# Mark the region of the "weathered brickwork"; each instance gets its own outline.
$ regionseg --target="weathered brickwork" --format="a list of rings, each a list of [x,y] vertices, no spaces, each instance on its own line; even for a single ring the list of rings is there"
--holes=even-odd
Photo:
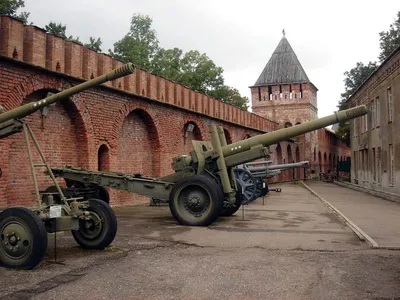
[[[162,176],[172,172],[171,165],[172,158],[178,155],[187,154],[192,149],[191,140],[196,139],[209,140],[208,125],[213,124],[224,127],[228,140],[233,142],[268,131],[276,129],[277,123],[252,113],[244,111],[165,79],[138,69],[134,74],[76,95],[65,101],[50,106],[47,113],[37,112],[23,119],[30,125],[37,137],[45,155],[51,165],[57,167],[68,165],[96,170],[111,170],[144,174],[148,176]],[[76,43],[67,42],[56,36],[43,33],[43,30],[34,26],[24,26],[18,21],[8,17],[0,16],[0,105],[9,110],[28,102],[37,100],[46,96],[47,92],[57,92],[78,84],[84,79],[91,79],[121,65],[123,63],[113,59],[108,55],[97,53]],[[33,188],[23,135],[22,133],[0,140],[0,166],[2,173],[0,180],[0,207],[19,205],[32,205],[34,200],[32,193]],[[127,205],[142,197],[135,195],[111,190],[111,200],[114,205]],[[43,190],[52,183],[40,170],[38,178],[40,189]],[[39,155],[33,150],[35,162],[39,161]],[[193,131],[187,132],[188,124],[193,124]],[[32,45],[25,39],[28,32]]]

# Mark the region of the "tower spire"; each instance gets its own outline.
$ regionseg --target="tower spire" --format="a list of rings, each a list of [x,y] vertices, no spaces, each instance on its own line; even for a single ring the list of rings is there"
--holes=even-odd
[[[282,30],[283,37],[285,37],[285,29]]]

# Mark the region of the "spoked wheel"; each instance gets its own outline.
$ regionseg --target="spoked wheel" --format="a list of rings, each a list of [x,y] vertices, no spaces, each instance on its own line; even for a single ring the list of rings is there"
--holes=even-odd
[[[80,226],[79,230],[72,230],[72,234],[77,243],[84,249],[103,249],[109,245],[114,240],[117,230],[117,222],[115,214],[109,205],[102,200],[94,199],[88,199],[89,206],[86,210],[89,212],[89,216],[79,221]]]
[[[0,213],[0,265],[5,267],[17,269],[31,269],[41,262],[47,249],[48,240],[46,230],[44,224],[36,214],[30,210],[25,208],[9,208]]]
[[[197,226],[207,226],[213,222],[219,217],[222,207],[223,200],[221,188],[213,179],[205,175],[194,175],[189,177],[184,178],[176,183],[171,192],[169,202],[170,210],[174,218],[182,225]]]
[[[239,183],[242,188],[242,194],[243,192],[242,199],[243,199],[241,204],[246,204],[250,202],[255,200],[257,198],[256,193],[256,181],[252,174],[248,171],[244,169],[238,168],[234,170],[236,178],[236,182]]]

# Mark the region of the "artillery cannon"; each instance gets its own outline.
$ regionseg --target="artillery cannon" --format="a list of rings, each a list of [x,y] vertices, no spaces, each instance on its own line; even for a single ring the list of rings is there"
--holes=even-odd
[[[210,125],[211,141],[192,141],[194,149],[189,155],[183,155],[173,158],[172,167],[175,173],[158,178],[151,178],[138,174],[126,174],[111,172],[101,172],[72,168],[52,168],[53,173],[57,176],[65,178],[70,187],[97,185],[140,194],[159,200],[168,201],[171,213],[180,224],[194,226],[207,226],[216,220],[220,215],[228,216],[236,212],[243,201],[243,191],[245,187],[237,182],[233,167],[268,156],[268,146],[311,131],[361,116],[369,112],[364,105],[337,112],[329,116],[294,126],[259,135],[228,145],[225,137],[223,128]]]
[[[281,192],[280,188],[273,189],[269,189],[267,184],[263,179],[277,176],[283,171],[288,169],[301,168],[308,166],[309,162],[305,161],[294,163],[275,165],[270,165],[273,161],[257,161],[259,162],[247,163],[242,165],[235,168],[234,171],[236,176],[236,180],[239,182],[240,186],[244,187],[242,193],[242,204],[247,204],[255,200],[259,197],[264,196],[271,191]]]
[[[102,249],[108,246],[114,239],[117,229],[117,222],[113,211],[106,203],[97,199],[89,199],[85,201],[81,198],[67,198],[52,172],[50,166],[46,161],[35,136],[29,125],[21,119],[53,103],[64,100],[73,95],[106,82],[125,76],[134,72],[133,64],[128,64],[103,75],[47,97],[39,101],[26,104],[6,112],[0,111],[0,139],[20,132],[24,133],[35,192],[37,207],[30,210],[26,208],[18,207],[7,208],[0,213],[0,265],[11,268],[30,269],[37,265],[42,259],[47,249],[48,240],[47,233],[60,231],[71,230],[74,238],[81,247],[88,249]],[[54,184],[54,189],[45,193],[39,191],[35,168],[45,167]],[[30,139],[32,139],[41,159],[41,163],[34,163],[31,150]]]

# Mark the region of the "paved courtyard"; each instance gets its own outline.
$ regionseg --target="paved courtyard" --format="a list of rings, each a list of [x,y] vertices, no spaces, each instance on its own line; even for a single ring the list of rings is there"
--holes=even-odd
[[[264,206],[261,199],[239,211],[232,217],[221,218],[210,227],[204,228],[179,226],[171,216],[167,206],[150,207],[146,204],[122,208],[115,208],[119,226],[117,236],[112,246],[103,251],[85,251],[78,247],[68,232],[57,238],[57,256],[61,264],[54,264],[54,237],[50,239],[48,252],[44,262],[32,271],[16,271],[0,269],[0,299],[248,299],[395,299],[400,297],[400,251],[371,249],[369,244],[361,241],[342,221],[315,196],[299,184],[286,184],[282,186],[282,193],[273,193],[265,199]]]

